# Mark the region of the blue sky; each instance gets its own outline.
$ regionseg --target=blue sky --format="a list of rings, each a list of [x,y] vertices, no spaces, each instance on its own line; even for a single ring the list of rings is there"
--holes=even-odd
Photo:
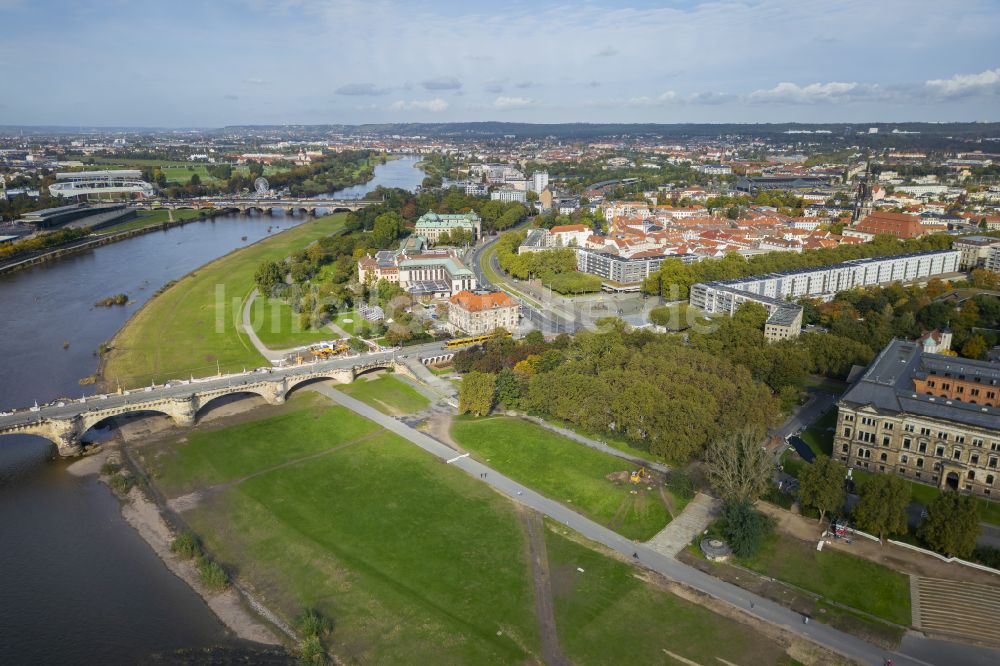
[[[229,124],[336,123],[497,120],[535,122],[827,122],[1000,120],[1000,2],[993,0],[769,0],[570,2],[397,2],[393,0],[99,0],[0,0],[0,62],[4,62],[0,106],[0,124],[175,126],[219,126]]]

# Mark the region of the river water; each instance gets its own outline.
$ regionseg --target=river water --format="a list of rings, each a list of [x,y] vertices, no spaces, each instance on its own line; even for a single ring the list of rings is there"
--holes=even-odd
[[[36,437],[7,436],[0,438],[0,664],[133,664],[154,654],[229,643],[225,629],[199,597],[165,568],[151,549],[122,519],[117,499],[93,477],[78,478],[66,473],[67,462],[53,458],[53,447]],[[92,387],[81,386],[78,380],[96,371],[96,352],[159,287],[230,251],[307,220],[303,217],[229,215],[141,236],[0,277],[0,410],[92,393]],[[377,166],[372,181],[330,195],[357,199],[378,186],[416,189],[425,174],[414,167],[418,158],[405,158]],[[133,302],[123,307],[94,308],[96,299],[126,292]]]

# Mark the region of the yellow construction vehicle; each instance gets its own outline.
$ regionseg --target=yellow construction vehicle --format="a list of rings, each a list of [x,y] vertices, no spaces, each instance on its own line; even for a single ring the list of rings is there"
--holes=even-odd
[[[649,475],[646,469],[643,467],[639,469],[632,472],[630,476],[630,481],[633,483],[640,483],[643,479],[648,478]]]

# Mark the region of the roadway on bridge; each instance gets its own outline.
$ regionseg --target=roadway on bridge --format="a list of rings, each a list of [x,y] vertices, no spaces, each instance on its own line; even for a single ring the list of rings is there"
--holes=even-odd
[[[137,405],[167,398],[186,398],[197,392],[206,392],[217,389],[236,389],[242,386],[268,381],[276,382],[302,375],[381,363],[443,353],[444,343],[429,343],[406,348],[337,358],[329,360],[280,368],[262,368],[243,373],[203,379],[173,380],[163,385],[128,390],[122,393],[91,396],[84,399],[65,399],[38,408],[22,409],[16,412],[0,415],[0,430],[13,426],[36,423],[47,420],[67,420],[91,410],[102,410],[131,405]]]

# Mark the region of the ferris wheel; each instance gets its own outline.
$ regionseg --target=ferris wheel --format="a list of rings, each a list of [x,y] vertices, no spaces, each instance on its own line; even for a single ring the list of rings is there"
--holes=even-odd
[[[269,183],[266,178],[262,177],[257,177],[254,182],[254,188],[258,196],[261,197],[266,196],[270,190]]]

